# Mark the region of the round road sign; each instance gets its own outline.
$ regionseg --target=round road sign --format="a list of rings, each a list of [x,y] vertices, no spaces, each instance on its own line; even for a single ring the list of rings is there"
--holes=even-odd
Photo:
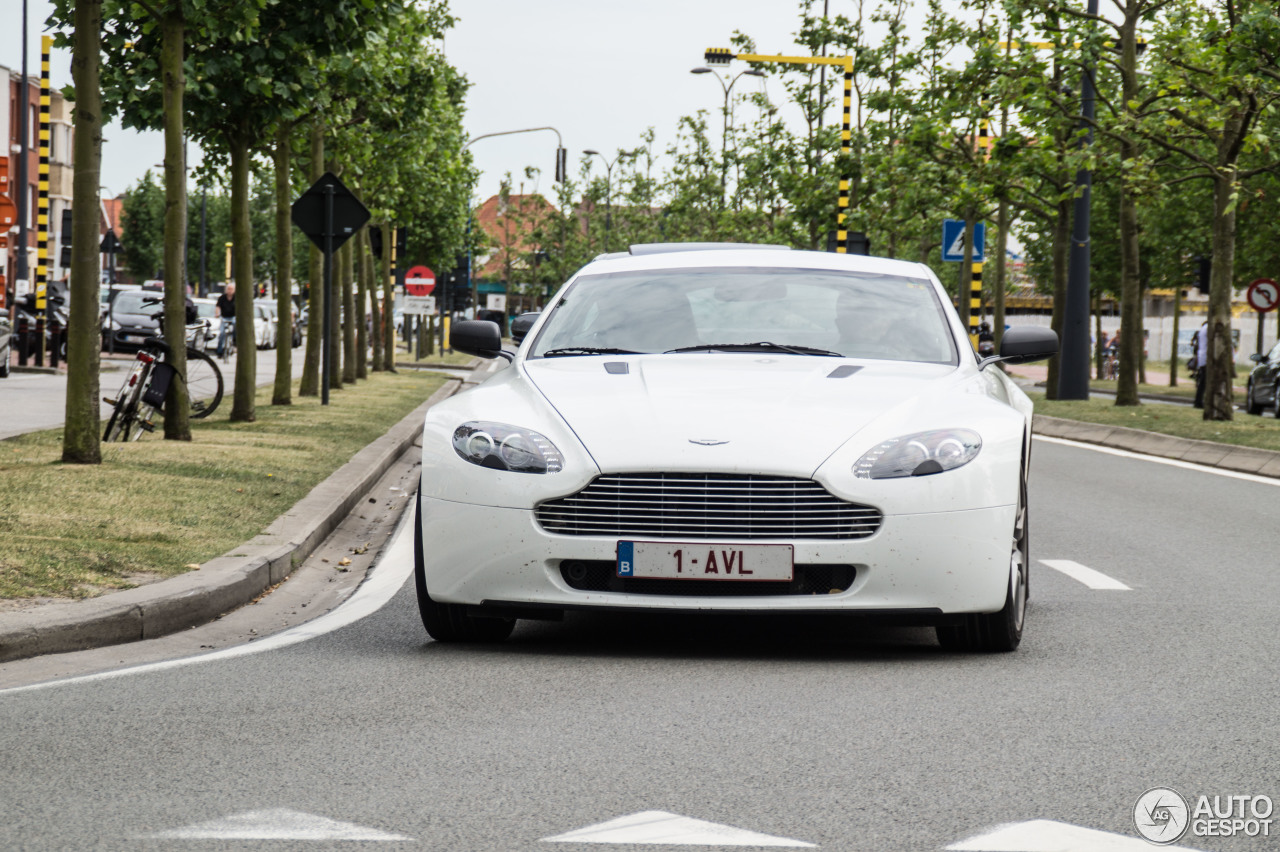
[[[1265,313],[1275,309],[1280,305],[1280,288],[1274,280],[1267,278],[1260,278],[1250,284],[1247,293],[1247,300],[1254,310],[1260,313]]]
[[[435,275],[430,269],[421,265],[408,268],[405,275],[405,284],[406,294],[412,296],[429,296],[435,286]]]

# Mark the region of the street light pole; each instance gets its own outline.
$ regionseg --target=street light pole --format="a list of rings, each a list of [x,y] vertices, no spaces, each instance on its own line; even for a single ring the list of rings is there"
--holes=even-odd
[[[764,73],[755,69],[748,69],[738,73],[726,84],[724,79],[715,70],[704,66],[691,69],[690,73],[697,75],[709,73],[713,74],[722,86],[724,98],[722,140],[722,196],[721,203],[723,207],[726,202],[727,190],[727,171],[728,167],[727,150],[727,139],[731,124],[731,104],[730,97],[733,87],[740,78],[745,75],[759,77],[765,77]]]
[[[29,175],[28,168],[30,128],[29,117],[28,41],[28,0],[23,0],[21,25],[22,35],[20,103],[20,152],[17,174],[17,204],[19,219],[19,243],[16,259],[16,280],[23,281],[23,286],[29,289],[28,236],[28,219],[30,215]],[[26,352],[25,344],[21,351]]]
[[[1069,265],[1063,321],[1063,336],[1060,356],[1058,398],[1064,400],[1086,400],[1090,398],[1089,305],[1091,248],[1090,230],[1091,170],[1086,166],[1077,171]],[[1087,148],[1093,143],[1096,92],[1092,57],[1087,57],[1082,71],[1081,94],[1081,128],[1084,132],[1080,145]],[[1098,0],[1088,0],[1087,13],[1092,17],[1098,14]]]
[[[606,201],[605,248],[606,253],[610,251],[611,209],[611,172],[614,165],[624,157],[633,157],[638,155],[642,149],[636,149],[632,151],[619,151],[612,162],[597,150],[591,149],[584,149],[583,154],[599,157],[606,165]]]

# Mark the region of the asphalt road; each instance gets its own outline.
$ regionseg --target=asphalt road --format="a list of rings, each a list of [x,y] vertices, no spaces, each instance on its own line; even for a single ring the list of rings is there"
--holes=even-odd
[[[1279,485],[1038,439],[1032,481],[1032,600],[1024,645],[1010,656],[944,654],[926,630],[749,619],[572,616],[562,624],[522,623],[507,645],[486,648],[434,645],[420,627],[409,582],[371,615],[308,641],[242,656],[30,691],[0,691],[0,849],[339,849],[362,839],[388,849],[499,850],[634,848],[646,837],[710,848],[736,838],[726,827],[751,832],[744,846],[812,844],[830,850],[1049,849],[1147,849],[1134,828],[1133,807],[1148,788],[1168,785],[1187,797],[1280,796],[1276,606],[1280,589],[1274,528]],[[357,596],[397,588],[409,568],[400,538]],[[1265,850],[1280,844],[1272,837],[1184,837],[1181,846],[1207,850]],[[612,832],[544,841],[637,814]],[[1097,588],[1103,578],[1128,588]]]

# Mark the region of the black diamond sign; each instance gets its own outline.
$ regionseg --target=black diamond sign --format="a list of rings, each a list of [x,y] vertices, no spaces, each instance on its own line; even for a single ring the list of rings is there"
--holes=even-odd
[[[326,172],[292,204],[291,220],[321,251],[338,249],[371,218],[369,211],[332,173]],[[327,187],[332,187],[332,221],[331,242],[326,247],[325,218]]]

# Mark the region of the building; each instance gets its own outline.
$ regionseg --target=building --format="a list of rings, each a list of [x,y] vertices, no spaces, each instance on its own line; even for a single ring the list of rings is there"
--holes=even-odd
[[[507,311],[516,312],[533,307],[542,288],[530,285],[539,247],[532,235],[555,211],[551,203],[539,194],[510,194],[505,197],[495,194],[474,211],[474,225],[485,234],[494,250],[474,259],[473,278],[477,282],[477,291],[481,298],[481,308],[485,307],[487,295],[507,294]]]
[[[0,226],[6,244],[0,251],[0,291],[7,306],[15,296],[29,292],[34,286],[37,262],[39,182],[40,82],[38,74],[28,76],[26,80],[28,102],[27,179],[25,187],[18,187],[19,159],[22,154],[21,88],[24,83],[20,72],[0,65],[0,138],[6,141],[0,156],[5,161],[0,171],[7,174],[6,192],[16,208],[20,194],[26,197],[28,281],[24,283],[16,281],[19,232],[18,220]],[[73,133],[71,107],[57,88],[52,88],[50,102],[50,134],[48,282],[58,282],[66,273],[61,263],[63,212],[70,210],[72,195],[72,165]]]

